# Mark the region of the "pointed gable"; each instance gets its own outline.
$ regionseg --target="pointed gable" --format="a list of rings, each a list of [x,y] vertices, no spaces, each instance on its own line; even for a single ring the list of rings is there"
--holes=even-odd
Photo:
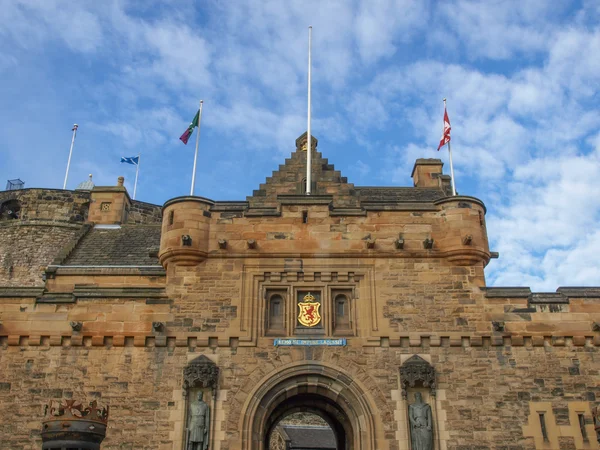
[[[306,199],[305,192],[306,187],[307,139],[306,131],[296,141],[296,149],[272,175],[254,191],[252,196],[247,197],[250,209],[260,210],[276,208],[282,203],[293,201],[295,197],[301,196]],[[347,182],[346,178],[317,151],[318,140],[312,136],[313,157],[312,162],[312,194],[310,198],[312,202],[324,202],[331,203],[334,208],[359,208],[359,199],[353,184]]]

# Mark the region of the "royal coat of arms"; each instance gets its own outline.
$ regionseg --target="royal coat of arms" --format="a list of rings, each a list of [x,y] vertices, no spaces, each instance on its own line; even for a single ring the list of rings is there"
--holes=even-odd
[[[303,301],[298,303],[299,310],[298,321],[303,325],[307,327],[311,327],[315,326],[320,323],[321,319],[319,312],[320,303],[316,301],[315,297],[309,293],[303,297]]]

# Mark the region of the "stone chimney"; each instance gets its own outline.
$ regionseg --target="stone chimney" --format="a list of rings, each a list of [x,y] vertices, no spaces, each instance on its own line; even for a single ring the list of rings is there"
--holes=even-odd
[[[124,185],[124,177],[120,176],[116,186],[96,186],[92,189],[90,205],[88,217],[88,221],[96,224],[115,225],[127,222],[127,214],[131,204],[131,200]]]
[[[443,163],[440,159],[434,158],[420,158],[416,160],[411,176],[415,187],[420,187],[433,188],[442,187],[442,169]]]

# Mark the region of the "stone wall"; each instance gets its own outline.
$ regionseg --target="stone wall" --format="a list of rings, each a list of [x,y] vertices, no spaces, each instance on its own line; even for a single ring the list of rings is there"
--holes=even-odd
[[[104,338],[99,340],[92,338],[43,338],[32,341],[23,338],[20,343],[8,346],[8,338],[2,338],[0,385],[0,415],[11,418],[0,423],[0,438],[5,449],[40,449],[39,427],[43,417],[43,405],[51,398],[98,398],[110,404],[109,429],[102,448],[107,450],[143,448],[147,449],[182,448],[184,402],[181,391],[183,367],[190,359],[203,353],[218,364],[222,373],[219,388],[220,410],[214,411],[217,442],[213,449],[240,449],[240,426],[245,404],[259,380],[266,376],[276,377],[280,369],[293,362],[333,365],[349,375],[363,388],[381,429],[378,449],[408,448],[406,424],[402,417],[406,407],[398,388],[398,369],[405,357],[417,353],[429,359],[438,372],[437,400],[430,399],[437,422],[436,438],[443,449],[540,449],[537,410],[547,411],[548,429],[561,430],[560,440],[554,431],[550,448],[595,448],[589,405],[599,397],[597,352],[590,346],[543,347],[499,345],[440,347],[361,348],[352,345],[348,348],[275,348],[270,345],[263,348],[199,348],[173,337],[159,343],[159,339],[148,340]],[[578,423],[572,419],[577,412],[583,413],[587,424],[589,441],[582,441]],[[67,313],[55,312],[44,315],[58,315]]]
[[[83,225],[88,216],[90,197],[90,191],[72,191],[53,189],[33,189],[28,189],[0,192],[0,206],[9,201],[18,201],[20,209],[17,220],[4,215],[0,217],[0,286],[44,286],[42,275],[48,264],[60,264],[85,231]],[[131,206],[128,223],[143,224],[161,222],[160,206],[134,201]]]
[[[62,255],[63,250],[76,241],[82,230],[83,224],[74,224],[60,223],[56,221],[30,220],[18,220],[0,221],[0,286],[44,286],[43,274],[46,267]]]
[[[203,353],[221,368],[214,427],[215,449],[241,449],[241,427],[247,403],[264,379],[277,378],[284,369],[296,363],[333,367],[359,387],[376,419],[377,450],[409,449],[405,404],[399,386],[399,368],[410,355],[417,354],[430,362],[437,371],[437,398],[429,397],[438,426],[435,432],[440,450],[486,449],[595,448],[589,407],[600,398],[599,334],[591,328],[600,318],[594,291],[565,290],[572,296],[579,291],[582,298],[571,297],[561,309],[521,312],[529,298],[503,298],[479,288],[481,267],[456,267],[442,259],[394,258],[341,260],[321,258],[311,260],[212,258],[195,267],[169,267],[166,295],[155,299],[141,293],[127,299],[127,285],[140,285],[141,280],[122,281],[121,297],[90,296],[101,279],[74,281],[78,291],[76,303],[37,303],[31,298],[0,298],[0,415],[14,418],[0,425],[0,439],[8,449],[39,448],[39,428],[44,404],[50,397],[99,398],[111,404],[109,430],[102,449],[178,449],[182,446],[185,403],[181,389],[185,364]],[[356,335],[348,336],[347,347],[274,347],[272,337],[263,337],[264,305],[261,294],[265,285],[302,283],[314,286],[324,282],[357,283]],[[544,447],[539,426],[539,411],[545,414],[549,430],[549,446]],[[584,442],[576,419],[583,413],[590,438]],[[492,321],[504,321],[504,331],[495,331]],[[72,331],[71,321],[82,321],[82,331]],[[164,329],[154,332],[152,322],[164,322]]]
[[[17,200],[21,207],[19,218],[27,220],[40,220],[66,222],[82,222],[87,221],[91,191],[74,191],[55,189],[30,188],[20,190],[0,191],[0,205],[11,200]],[[132,200],[129,208],[127,224],[150,224],[161,223],[161,206],[135,200]]]
[[[161,206],[156,205],[135,200],[132,200],[129,208],[127,224],[160,224],[162,220]]]
[[[1,222],[0,231],[0,286],[45,286],[39,298],[24,289],[0,289],[0,418],[0,441],[6,449],[37,449],[44,405],[50,398],[100,398],[111,406],[108,433],[102,449],[182,449],[184,437],[185,400],[182,393],[184,367],[202,353],[221,368],[216,397],[206,398],[213,408],[213,450],[240,450],[255,432],[251,405],[277,397],[259,394],[269,383],[289,380],[292,369],[299,368],[301,388],[292,379],[285,394],[325,392],[349,408],[360,407],[360,439],[371,439],[362,447],[380,450],[410,449],[406,414],[407,403],[400,390],[399,367],[412,355],[419,355],[437,370],[436,395],[421,387],[409,388],[408,403],[420,388],[434,409],[436,450],[596,448],[589,406],[599,400],[600,290],[563,288],[555,294],[533,294],[525,289],[486,290],[483,269],[490,256],[481,202],[465,197],[398,206],[396,210],[380,205],[348,215],[330,209],[327,199],[288,199],[266,215],[247,206],[187,197],[167,204],[162,229],[161,260],[166,266],[166,278],[161,267],[60,267],[44,285],[39,277],[45,265],[60,259],[85,231],[85,225],[67,223],[75,214],[70,202],[58,199],[41,214]],[[276,346],[267,331],[266,293],[279,288],[284,298],[284,325],[276,337],[296,336],[297,294],[308,290],[322,295],[322,329],[302,330],[304,337],[334,337],[333,295],[337,288],[349,293],[351,326],[343,333],[347,346],[329,347]],[[128,219],[136,223],[158,220],[158,207],[133,202]],[[278,191],[265,183],[265,203],[256,202],[255,209],[276,204]],[[539,414],[544,414],[548,429],[546,439],[541,434]],[[589,437],[585,442],[577,419],[582,414]],[[321,171],[331,172],[330,188],[339,174],[327,166]],[[289,190],[299,182],[290,175]],[[127,197],[123,189],[106,190]],[[274,177],[287,183],[284,171]]]
[[[72,191],[56,189],[46,189],[32,188],[19,190],[5,191],[0,191],[0,205],[9,200],[18,200],[21,207],[21,212],[19,218],[25,220],[40,220],[66,222],[83,222],[87,217],[87,212],[89,208],[90,195],[90,191]]]

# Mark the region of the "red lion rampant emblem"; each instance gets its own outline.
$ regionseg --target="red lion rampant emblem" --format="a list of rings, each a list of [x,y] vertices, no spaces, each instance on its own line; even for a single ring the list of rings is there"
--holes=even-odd
[[[298,320],[301,324],[305,326],[310,327],[317,325],[321,321],[321,317],[319,313],[319,308],[321,305],[319,302],[315,301],[315,297],[309,293],[303,297],[304,302],[298,302],[299,311]]]

